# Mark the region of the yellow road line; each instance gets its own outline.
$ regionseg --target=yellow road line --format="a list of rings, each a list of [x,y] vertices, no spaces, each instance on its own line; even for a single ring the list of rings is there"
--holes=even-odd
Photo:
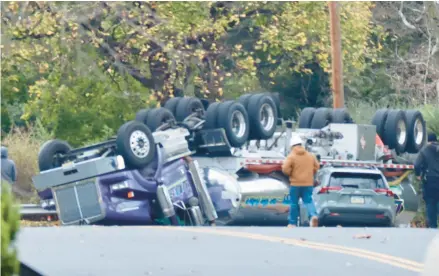
[[[276,242],[301,247],[350,255],[383,263],[415,272],[423,272],[424,264],[407,259],[357,248],[348,247],[331,244],[307,241],[289,238],[284,238],[276,236],[270,236],[238,231],[222,230],[211,228],[180,227],[165,226],[160,228],[170,230],[174,230],[190,232],[213,234],[218,235],[244,238],[263,241]],[[159,227],[147,227],[152,229],[156,229]]]

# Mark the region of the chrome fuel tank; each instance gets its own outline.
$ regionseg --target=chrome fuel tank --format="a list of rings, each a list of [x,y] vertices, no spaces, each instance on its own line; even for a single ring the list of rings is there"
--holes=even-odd
[[[288,179],[281,174],[265,175],[261,175],[254,173],[250,173],[240,174],[238,178],[234,177],[229,173],[218,168],[203,168],[203,176],[218,214],[217,225],[287,225],[288,219],[290,202],[289,195],[289,184]],[[300,208],[302,218],[302,223],[307,220],[304,208]]]
[[[239,209],[233,220],[228,224],[245,224],[260,225],[283,224],[287,224],[289,209],[289,185],[288,180],[281,175],[266,176],[253,173],[249,173],[245,175],[241,175],[238,179],[238,183],[241,193],[241,200]]]

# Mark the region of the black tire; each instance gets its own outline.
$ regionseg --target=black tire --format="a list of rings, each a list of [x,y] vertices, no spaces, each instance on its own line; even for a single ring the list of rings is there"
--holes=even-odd
[[[165,108],[161,107],[159,108],[155,108],[151,110],[147,119],[147,123],[146,124],[151,131],[153,132],[159,127],[165,123],[171,120],[175,121],[175,118],[171,111]]]
[[[181,122],[198,109],[200,109],[204,110],[204,107],[200,99],[193,97],[184,97],[179,101],[177,106],[176,108],[175,117],[178,122]]]
[[[202,102],[204,109],[205,110],[207,110],[210,104],[209,100],[205,99],[200,99],[201,103]]]
[[[163,107],[169,110],[175,116],[178,103],[179,103],[182,98],[183,97],[173,97],[175,98],[168,99],[164,105]]]
[[[353,122],[353,120],[348,111],[346,108],[341,108],[337,109],[333,109],[332,112],[332,123],[345,124],[352,124]]]
[[[278,92],[274,93],[270,92],[272,93],[264,93],[267,95],[271,97],[275,104],[277,109],[278,115],[277,113],[278,118],[282,118],[281,113],[281,109],[280,96]]]
[[[385,122],[386,122],[389,110],[390,109],[381,109],[377,110],[373,118],[371,123],[376,126],[376,132],[380,137],[385,145],[386,144],[388,143],[385,140],[384,134],[384,130]]]
[[[425,145],[426,141],[426,123],[423,117],[422,113],[416,110],[406,110],[405,113],[407,120],[407,145],[406,149],[408,153],[415,154],[419,152],[421,148]]]
[[[235,101],[229,101],[221,103],[218,107],[217,114],[217,126],[224,129],[228,139],[231,146],[237,148],[241,147],[247,142],[249,135],[249,122],[248,115],[246,110],[242,104]],[[235,123],[241,123],[241,131],[238,132],[239,136],[237,134],[234,130]],[[237,122],[236,120],[240,120],[242,122]]]
[[[407,142],[407,132],[405,139],[403,136],[399,141],[400,137],[398,135],[399,124],[401,123],[405,124],[405,128],[407,131],[407,120],[405,114],[402,110],[390,110],[388,113],[384,128],[384,137],[385,142],[389,149],[393,149],[399,154],[404,152],[406,148]]]
[[[276,130],[277,124],[278,113],[277,108],[275,103],[271,97],[264,94],[255,94],[249,98],[247,109],[249,119],[250,127],[250,138],[252,139],[265,140],[271,138]],[[261,124],[261,112],[263,108],[267,111],[264,115],[267,121]],[[271,112],[273,114],[268,114]],[[265,126],[264,124],[269,124]]]
[[[72,150],[72,148],[67,142],[57,139],[47,141],[42,145],[38,154],[38,163],[40,172],[63,166],[62,165],[62,160],[58,160],[56,157],[57,154],[66,154]]]
[[[242,104],[245,108],[247,111],[248,107],[248,103],[250,99],[251,95],[252,96],[256,94],[252,94],[248,93],[250,94],[245,94],[239,97],[238,102]]]
[[[316,109],[311,107],[307,107],[302,110],[299,117],[298,128],[303,128],[308,129],[306,128],[311,128],[312,119],[313,119]]]
[[[117,151],[124,159],[127,169],[141,169],[148,165],[154,158],[156,152],[156,148],[152,134],[150,130],[146,125],[136,121],[129,121],[122,125],[119,129],[117,134],[116,143]],[[143,143],[140,148],[143,148],[145,152],[139,156],[135,154],[132,148],[130,143],[131,137],[135,132],[140,135],[139,140],[135,141]]]
[[[217,123],[218,111],[217,113],[220,103],[221,102],[215,102],[211,104],[210,104],[207,110],[206,111],[204,127],[202,128],[207,129],[213,129],[217,128]]]
[[[143,123],[146,125],[147,125],[147,122],[148,116],[151,110],[149,109],[141,109],[136,113],[135,120],[136,121]]]
[[[333,116],[332,109],[328,108],[318,108],[315,112],[311,122],[311,124],[310,128],[313,129],[320,129],[325,127],[333,121]]]

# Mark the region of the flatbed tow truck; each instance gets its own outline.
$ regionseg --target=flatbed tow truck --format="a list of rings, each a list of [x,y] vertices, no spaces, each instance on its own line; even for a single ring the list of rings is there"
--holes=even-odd
[[[73,150],[66,144],[62,147],[62,152],[56,152],[47,149],[49,142],[43,145],[39,157],[41,173],[34,177],[34,183],[43,201],[55,202],[44,210],[56,210],[63,224],[79,223],[138,224],[161,224],[165,219],[172,224],[196,225],[215,224],[226,225],[244,223],[286,223],[286,213],[278,211],[288,205],[288,181],[279,168],[289,151],[290,140],[293,135],[299,135],[308,149],[320,158],[322,166],[336,164],[344,166],[373,167],[381,169],[392,180],[396,178],[392,188],[395,192],[395,203],[399,205],[398,213],[404,209],[398,190],[402,177],[407,177],[414,166],[410,164],[394,164],[395,157],[411,145],[410,151],[417,151],[425,142],[425,123],[418,113],[408,119],[402,111],[377,112],[380,124],[362,125],[353,124],[345,110],[333,110],[326,108],[303,110],[296,129],[293,133],[293,122],[279,119],[276,97],[268,93],[243,95],[238,101],[229,101],[209,104],[207,108],[197,98],[172,98],[161,108],[138,111],[135,122],[129,122],[122,126],[115,138],[100,144]],[[424,131],[420,140],[405,128],[419,129],[419,123]],[[63,199],[59,192],[68,188],[72,197]],[[90,191],[80,196],[78,187],[88,186]],[[382,144],[380,137],[384,137],[392,151]],[[84,211],[96,212],[94,216],[88,218]],[[407,125],[413,124],[412,117],[417,119],[415,127]],[[74,219],[66,218],[73,213]],[[59,163],[53,166],[55,158]],[[43,163],[50,164],[44,168]]]

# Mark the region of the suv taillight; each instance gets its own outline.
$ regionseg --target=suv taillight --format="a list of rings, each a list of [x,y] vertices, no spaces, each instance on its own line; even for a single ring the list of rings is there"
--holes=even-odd
[[[341,189],[341,187],[322,187],[318,193],[320,194],[324,193],[328,193],[334,191],[340,191]]]
[[[391,190],[387,189],[375,189],[374,191],[379,194],[383,194],[390,197],[394,197],[394,193]]]

